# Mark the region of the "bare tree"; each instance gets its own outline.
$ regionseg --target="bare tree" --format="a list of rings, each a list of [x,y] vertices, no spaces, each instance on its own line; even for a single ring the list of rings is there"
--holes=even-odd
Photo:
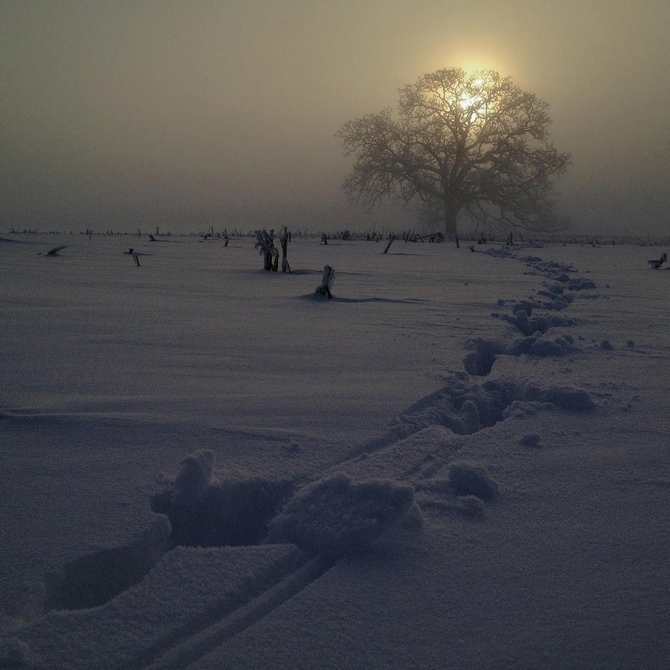
[[[434,73],[421,76],[416,83],[401,88],[397,121],[388,109],[347,122],[337,133],[347,155],[355,155],[354,169],[345,181],[345,191],[373,206],[385,198],[396,199],[408,205],[417,201],[428,219],[442,218],[447,236],[458,238],[457,218],[462,211],[488,228],[499,224],[510,229],[518,228],[549,231],[567,228],[568,222],[557,215],[551,178],[563,174],[571,160],[568,154],[558,152],[548,139],[548,104],[491,70],[468,74],[461,69],[441,69]]]

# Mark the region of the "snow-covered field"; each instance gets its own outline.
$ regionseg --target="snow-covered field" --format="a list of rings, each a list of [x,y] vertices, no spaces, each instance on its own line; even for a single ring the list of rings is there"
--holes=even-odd
[[[222,240],[180,237],[5,235],[0,244],[0,610],[5,611],[0,667],[90,670],[94,668],[670,668],[670,434],[668,376],[670,355],[669,272],[648,267],[664,247],[552,245],[503,249],[396,241],[385,255],[382,243],[296,239],[288,246],[292,274],[266,273],[249,237]],[[325,263],[336,268],[333,301],[314,294]],[[241,546],[188,547],[216,542]],[[45,252],[66,245],[55,257]]]

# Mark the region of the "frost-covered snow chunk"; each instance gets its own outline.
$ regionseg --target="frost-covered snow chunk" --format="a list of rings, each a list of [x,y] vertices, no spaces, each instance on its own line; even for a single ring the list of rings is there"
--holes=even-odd
[[[538,333],[516,340],[510,348],[509,353],[516,355],[526,354],[542,358],[544,357],[559,356],[579,350],[574,344],[574,339],[568,334],[561,335],[553,339],[547,338],[539,333]]]
[[[461,462],[453,463],[449,466],[448,483],[451,490],[458,496],[475,496],[483,500],[488,501],[495,500],[499,494],[498,486],[495,481],[491,478],[485,468],[477,463],[467,462]]]
[[[289,541],[306,551],[326,554],[333,557],[339,557],[361,550],[379,538],[382,533],[396,525],[407,515],[414,502],[414,491],[412,487],[387,480],[356,481],[347,475],[340,473],[326,479],[315,482],[300,490],[271,523],[269,538],[273,541]]]

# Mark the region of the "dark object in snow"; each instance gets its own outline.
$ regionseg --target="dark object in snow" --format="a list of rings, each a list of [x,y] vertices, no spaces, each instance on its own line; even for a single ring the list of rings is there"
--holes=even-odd
[[[139,252],[137,252],[131,247],[125,252],[124,253],[132,256],[134,260],[137,267],[140,267],[139,254]]]
[[[50,250],[45,254],[48,256],[53,256],[58,255],[58,252],[66,248],[66,245],[62,245],[55,247]]]
[[[436,233],[432,233],[425,235],[421,236],[417,236],[416,240],[423,242],[427,241],[431,243],[440,243],[445,241],[445,237],[443,233],[439,232],[434,232]]]
[[[256,241],[255,248],[259,248],[259,252],[264,258],[264,269],[268,271],[272,271],[276,272],[278,270],[279,254],[274,244],[274,230],[270,230],[269,234],[266,230],[258,230],[255,232],[256,236]]]
[[[284,225],[280,239],[281,249],[282,247],[282,273],[291,273],[290,266],[287,259],[287,251],[288,243],[290,240],[290,233],[288,232],[288,228]]]
[[[315,289],[315,292],[321,295],[327,296],[328,300],[332,298],[331,289],[332,284],[335,278],[335,272],[333,268],[329,265],[325,265],[322,277],[322,281],[320,285]]]
[[[383,254],[386,254],[395,239],[395,236],[393,235],[392,234],[383,252]]]
[[[649,260],[648,262],[651,267],[655,269],[660,269],[663,264],[667,261],[667,253],[663,252],[661,256],[657,259],[653,260]]]

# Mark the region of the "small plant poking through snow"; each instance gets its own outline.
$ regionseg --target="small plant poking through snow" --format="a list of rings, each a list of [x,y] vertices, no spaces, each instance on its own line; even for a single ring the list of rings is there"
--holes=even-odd
[[[387,530],[398,524],[412,507],[414,500],[414,491],[412,487],[391,481],[382,480],[356,481],[344,474],[337,474],[329,478],[312,483],[298,492],[271,523],[269,539],[273,541],[289,541],[306,551],[325,554],[334,558],[357,552],[374,542]]]

